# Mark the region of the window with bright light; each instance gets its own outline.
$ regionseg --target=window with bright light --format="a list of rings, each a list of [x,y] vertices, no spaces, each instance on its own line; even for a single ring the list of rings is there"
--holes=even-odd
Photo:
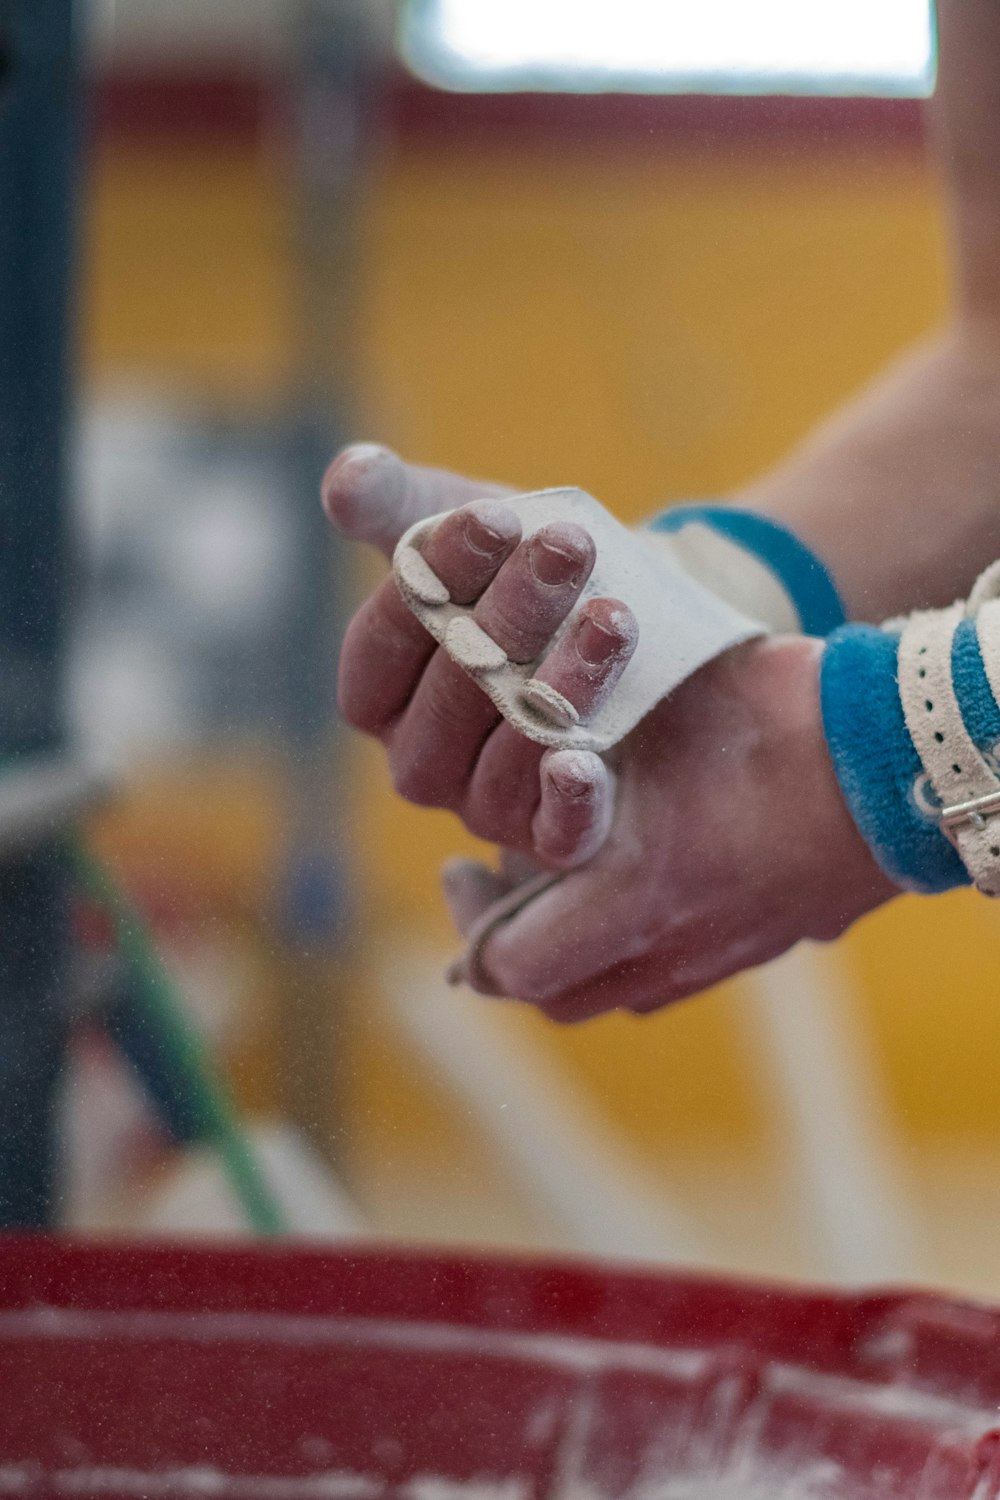
[[[426,80],[446,88],[472,90],[521,90],[850,94],[871,95],[923,95],[933,81],[933,36],[930,0],[408,0],[401,25],[402,48],[409,65]]]

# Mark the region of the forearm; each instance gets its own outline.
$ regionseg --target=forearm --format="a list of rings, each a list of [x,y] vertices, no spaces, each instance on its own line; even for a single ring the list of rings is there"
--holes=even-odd
[[[995,0],[937,0],[939,46],[938,85],[929,113],[936,159],[944,181],[952,229],[956,302],[959,317],[1000,327],[1000,7]]]
[[[942,605],[967,592],[983,565],[1000,555],[1000,340],[969,326],[955,328],[894,366],[871,388],[827,422],[778,467],[739,491],[733,498],[788,525],[823,558],[837,582],[850,618],[875,621],[919,607]]]
[[[853,617],[874,620],[922,606],[943,604],[966,592],[985,563],[1000,555],[1000,4],[995,0],[938,0],[940,46],[938,87],[931,109],[932,133],[952,224],[955,306],[951,329],[895,366],[780,465],[735,497],[792,526],[829,564]]]

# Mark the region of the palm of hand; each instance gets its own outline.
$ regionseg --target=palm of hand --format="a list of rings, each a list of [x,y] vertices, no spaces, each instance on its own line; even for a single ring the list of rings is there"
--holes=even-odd
[[[830,939],[893,892],[860,838],[840,798],[822,738],[817,697],[819,642],[778,637],[738,648],[706,667],[648,715],[618,749],[616,811],[605,845],[585,867],[570,873],[489,939],[480,961],[496,992],[531,1000],[558,1020],[579,1020],[612,1008],[651,1011],[776,956],[803,937]]]

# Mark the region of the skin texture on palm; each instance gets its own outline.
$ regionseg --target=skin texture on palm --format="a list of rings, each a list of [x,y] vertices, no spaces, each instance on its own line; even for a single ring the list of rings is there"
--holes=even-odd
[[[840,797],[819,724],[817,677],[819,642],[775,637],[736,648],[707,666],[649,714],[618,748],[618,791],[614,823],[605,844],[585,867],[569,874],[493,935],[483,954],[487,990],[532,1001],[554,1019],[573,1022],[618,1007],[644,1013],[700,991],[730,975],[775,957],[802,938],[833,939],[861,915],[896,892],[871,859]],[[479,913],[456,911],[465,928]]]
[[[485,991],[532,1001],[556,1020],[581,1020],[611,1008],[653,1010],[783,951],[803,936],[829,939],[894,891],[875,865],[843,804],[823,741],[818,698],[819,642],[788,637],[749,643],[710,663],[661,704],[614,750],[614,772],[596,755],[540,749],[500,720],[486,696],[435,644],[410,613],[389,577],[362,607],[347,632],[341,666],[341,702],[348,720],[385,743],[397,790],[414,801],[456,810],[471,831],[523,856],[497,873],[463,862],[446,872],[445,891],[463,933],[531,867],[572,872],[494,933],[479,956],[477,986]],[[475,573],[476,618],[502,643],[536,656],[576,600],[593,562],[589,537],[569,526],[547,539],[552,549],[531,567],[530,547],[518,547],[499,493],[483,502],[483,486],[407,466],[383,449],[347,449],[327,474],[323,497],[330,517],[351,537],[374,541],[386,555],[412,520],[458,505],[424,548],[436,574],[461,593]],[[617,601],[593,600],[545,666],[548,678],[584,712],[624,667],[634,642],[627,609]],[[481,557],[492,536],[497,569],[491,576]]]

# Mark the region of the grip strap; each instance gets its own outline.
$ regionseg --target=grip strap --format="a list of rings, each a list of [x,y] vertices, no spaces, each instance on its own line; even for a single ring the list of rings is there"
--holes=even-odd
[[[422,555],[421,546],[442,517],[420,521],[401,538],[394,556],[395,577],[405,601],[446,653],[478,682],[505,718],[527,737],[546,746],[605,752],[623,738],[657,704],[699,668],[737,644],[768,633],[768,623],[748,615],[693,576],[683,564],[669,536],[630,531],[592,497],[580,490],[566,487],[505,498],[503,503],[519,516],[524,539],[552,521],[573,521],[589,532],[597,549],[594,568],[578,604],[598,596],[622,599],[631,608],[638,626],[638,645],[616,686],[584,724],[568,701],[535,676],[540,663],[514,664],[473,619],[473,607],[455,604]],[[568,621],[554,637],[557,642]]]
[[[967,603],[958,602],[944,610],[915,612],[902,623],[898,654],[898,691],[908,733],[920,760],[925,786],[915,788],[916,795],[938,805],[937,820],[942,833],[952,842],[977,889],[991,896],[1000,895],[1000,778],[988,757],[975,745],[964,720],[953,682],[953,650],[956,632],[964,619],[975,619],[980,653],[993,696],[1000,704],[1000,567],[993,565],[978,581]]]

